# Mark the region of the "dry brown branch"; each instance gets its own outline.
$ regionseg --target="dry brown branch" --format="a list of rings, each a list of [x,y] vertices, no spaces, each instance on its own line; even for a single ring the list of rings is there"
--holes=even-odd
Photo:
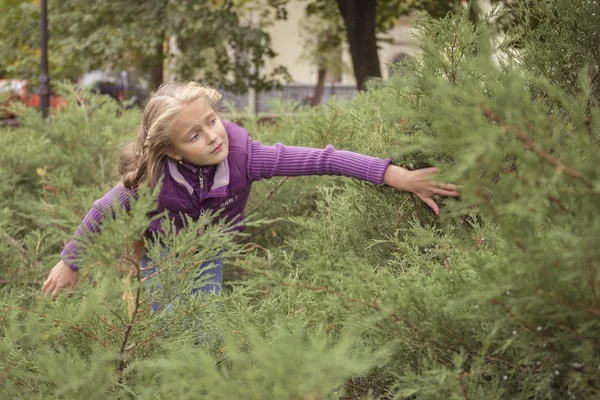
[[[255,243],[246,243],[244,246],[244,248],[257,248],[262,250],[266,253],[268,262],[269,264],[270,265],[272,261],[271,256],[271,251]]]
[[[103,318],[101,316],[97,316],[100,321],[110,330],[113,332],[120,333],[122,332],[122,329],[120,329],[111,324]]]
[[[104,341],[93,334],[77,326],[70,326],[70,328],[74,329],[83,334],[87,336],[98,343],[99,343],[104,347],[108,347],[111,345],[110,344]]]
[[[136,260],[126,255],[126,259],[130,261],[137,269],[136,273],[137,285],[133,311],[131,315],[129,323],[126,327],[124,333],[119,353],[120,357],[120,361],[118,361],[117,368],[117,372],[120,376],[119,381],[122,377],[122,375],[127,365],[127,359],[124,357],[130,335],[135,325],[136,316],[138,315],[137,311],[140,306],[140,299],[143,282],[141,281],[142,272],[139,265]]]

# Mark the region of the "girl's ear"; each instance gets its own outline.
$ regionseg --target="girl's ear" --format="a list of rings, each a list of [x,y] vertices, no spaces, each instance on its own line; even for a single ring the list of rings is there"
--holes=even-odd
[[[166,152],[166,155],[171,158],[177,161],[181,161],[182,159],[182,157],[176,153],[173,149],[169,148]]]

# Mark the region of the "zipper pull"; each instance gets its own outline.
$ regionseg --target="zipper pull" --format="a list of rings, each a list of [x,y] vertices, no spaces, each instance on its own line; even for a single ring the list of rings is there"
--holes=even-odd
[[[201,166],[199,174],[199,178],[200,190],[203,190],[204,188],[204,170]]]

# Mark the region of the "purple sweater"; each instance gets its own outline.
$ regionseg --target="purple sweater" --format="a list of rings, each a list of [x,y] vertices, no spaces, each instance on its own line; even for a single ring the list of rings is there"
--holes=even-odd
[[[381,159],[347,151],[339,151],[330,145],[323,149],[286,146],[282,144],[267,146],[258,141],[248,141],[247,175],[248,183],[277,176],[336,175],[345,176],[378,184],[383,184],[383,177],[391,159]],[[135,194],[120,184],[95,202],[76,231],[72,239],[66,246],[61,254],[62,260],[73,269],[77,271],[77,238],[90,232],[98,232],[106,209],[112,208],[115,200],[129,210],[129,198]],[[186,180],[193,188],[195,193],[200,191],[198,179],[189,179],[197,174],[189,174],[189,169],[193,167],[180,164],[179,168]],[[214,167],[207,171],[208,179],[212,179],[214,175]]]

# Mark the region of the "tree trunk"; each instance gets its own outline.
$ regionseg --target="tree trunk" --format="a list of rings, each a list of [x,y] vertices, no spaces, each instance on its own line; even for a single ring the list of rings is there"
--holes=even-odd
[[[469,4],[469,20],[476,26],[480,24],[480,16],[482,13],[481,7],[478,0],[472,0]]]
[[[163,82],[163,69],[164,57],[163,42],[156,45],[156,52],[154,56],[151,61],[150,74],[150,85],[152,90],[157,89]]]
[[[381,73],[377,49],[376,30],[376,10],[377,0],[337,0],[339,9],[344,21],[347,33],[353,67],[358,89],[365,90],[365,81],[370,77],[382,77]]]
[[[320,104],[324,90],[325,77],[326,73],[326,69],[322,68],[321,67],[318,71],[318,79],[317,84],[315,88],[314,93],[311,100],[311,104],[312,106],[316,106]]]

